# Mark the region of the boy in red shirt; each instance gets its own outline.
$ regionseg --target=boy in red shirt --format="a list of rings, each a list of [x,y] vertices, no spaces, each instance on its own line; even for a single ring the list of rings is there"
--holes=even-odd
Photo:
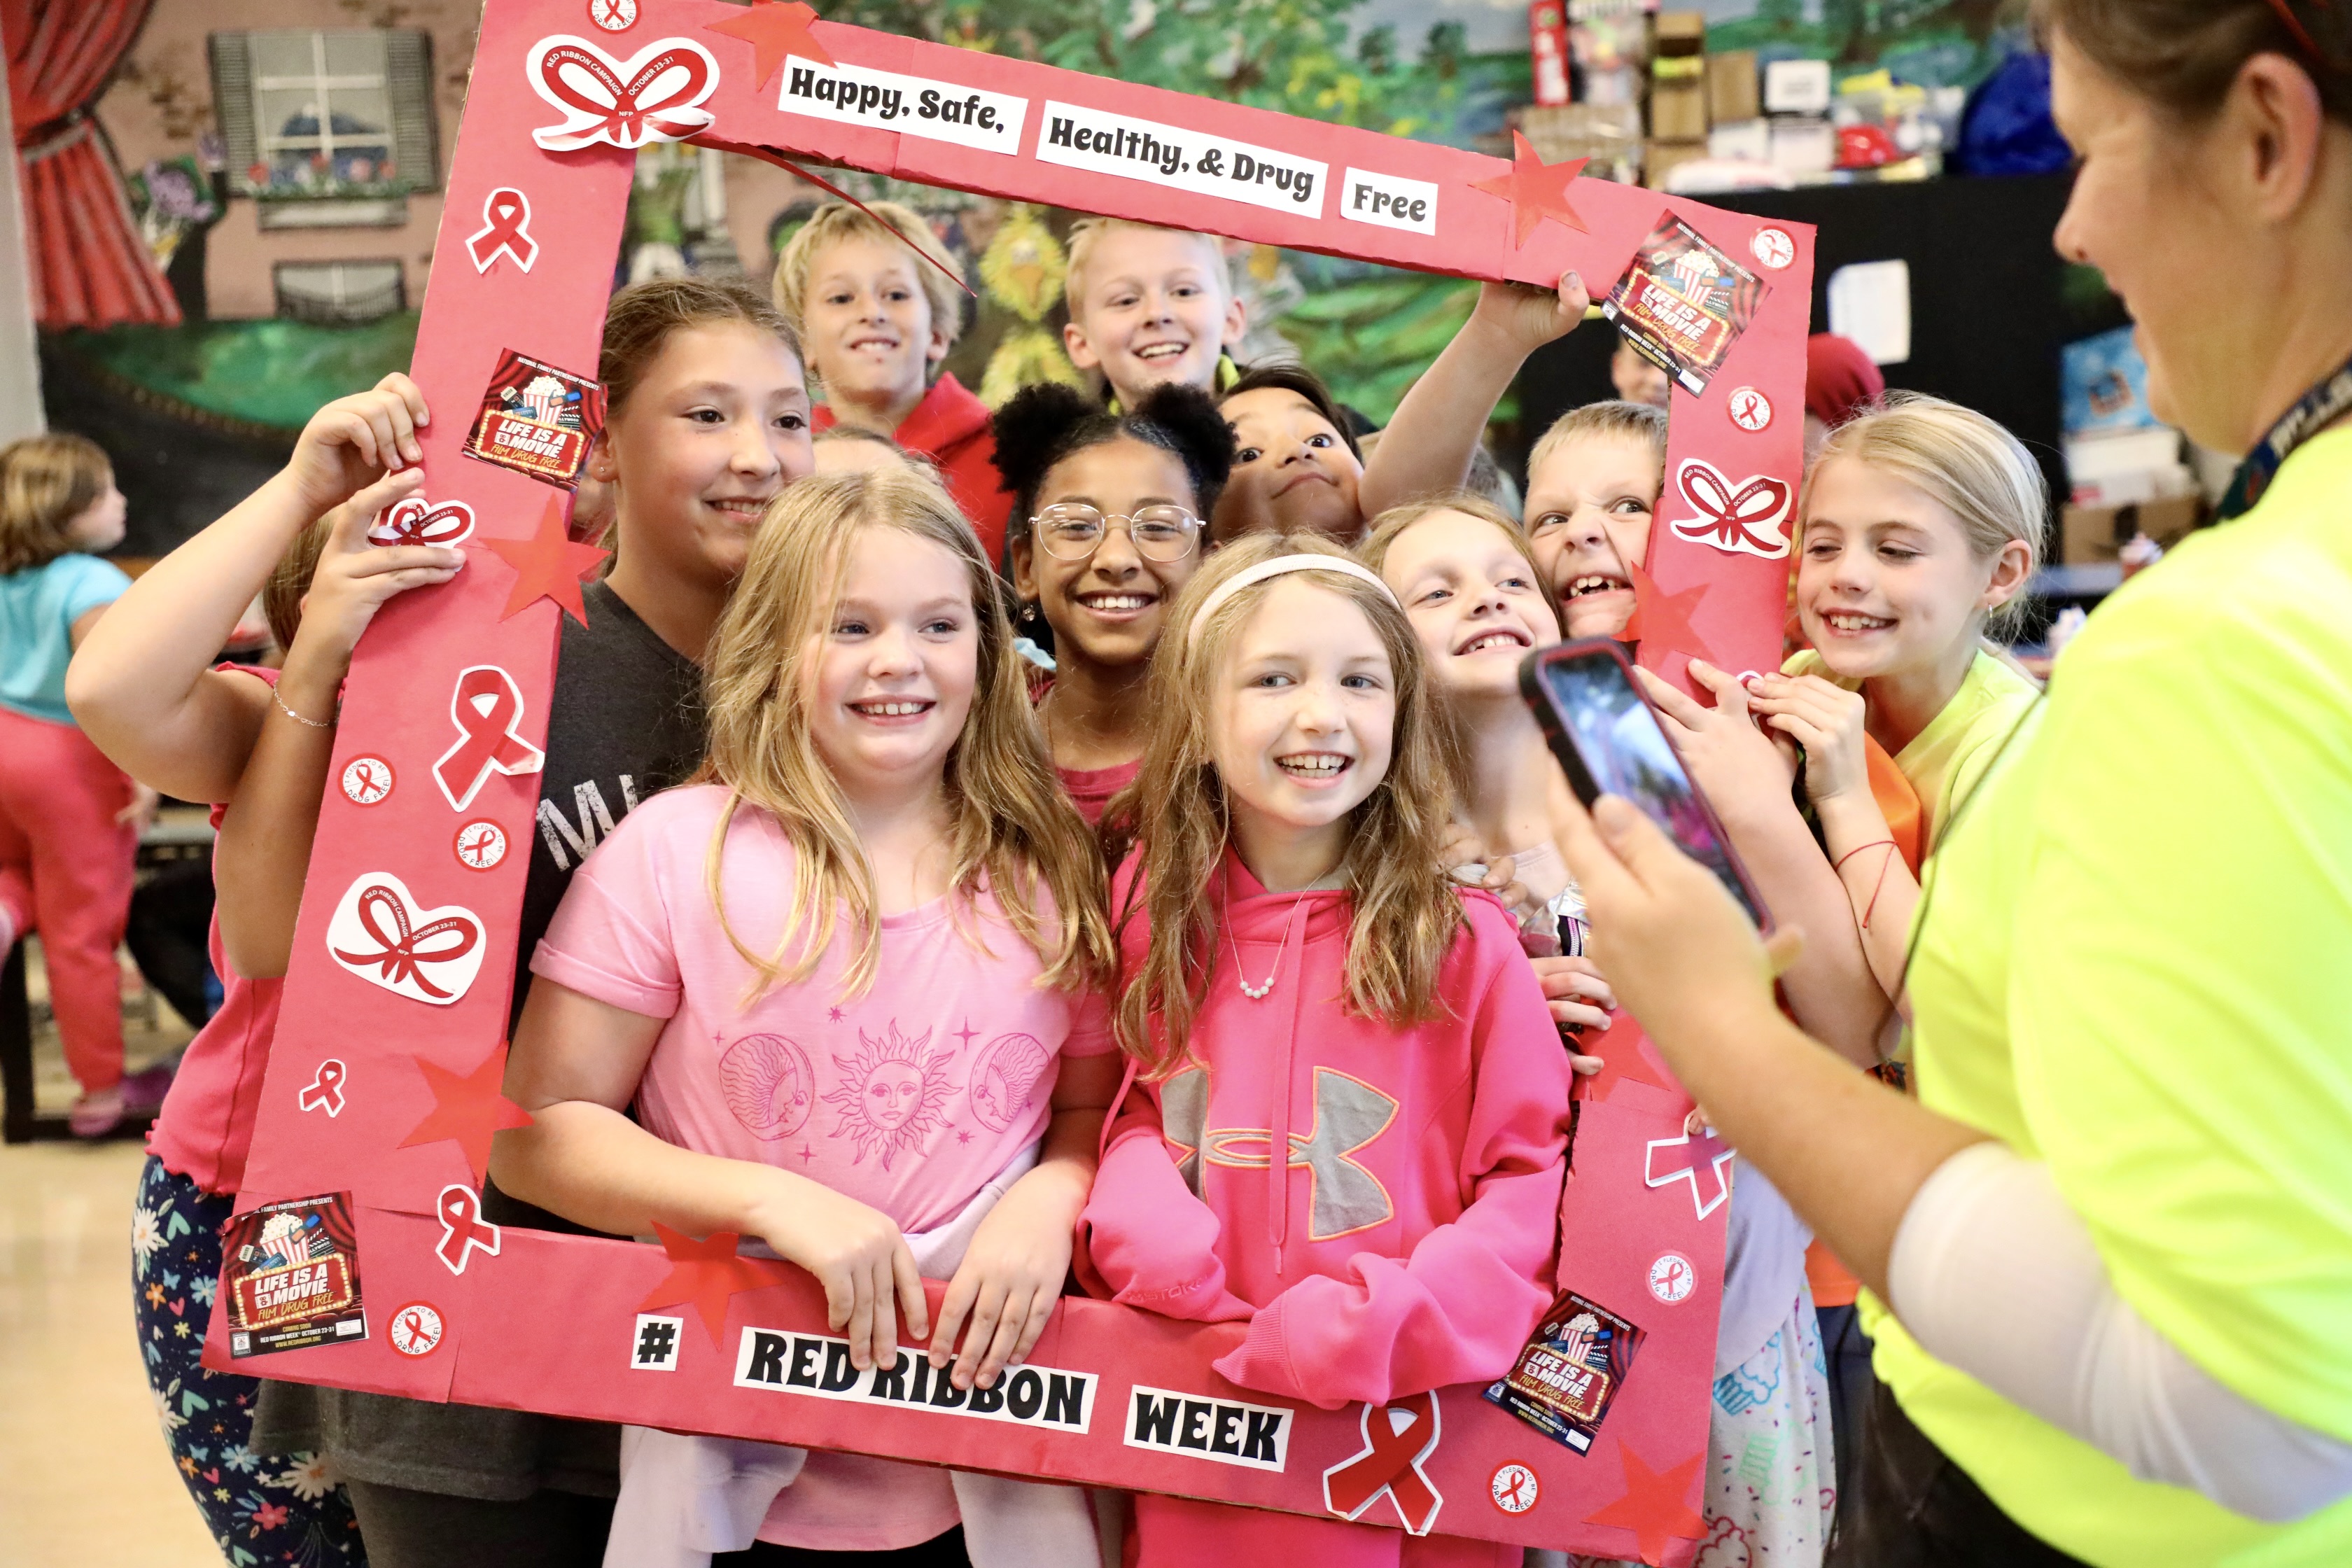
[[[813,429],[820,434],[836,425],[870,430],[930,459],[977,533],[989,561],[1001,562],[1012,498],[998,488],[989,409],[951,374],[930,376],[961,333],[961,267],[919,214],[897,203],[877,200],[863,210],[838,201],[823,206],[783,248],[773,275],[773,300],[805,345],[809,371],[825,400],[813,414]]]

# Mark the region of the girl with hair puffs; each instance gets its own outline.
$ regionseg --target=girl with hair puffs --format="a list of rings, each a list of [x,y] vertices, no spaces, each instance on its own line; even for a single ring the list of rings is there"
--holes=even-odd
[[[1140,766],[1146,730],[1142,694],[1173,598],[1200,566],[1205,546],[1203,522],[1216,506],[1232,461],[1234,438],[1207,395],[1188,384],[1166,384],[1146,392],[1129,413],[1112,413],[1071,388],[1050,384],[1026,388],[995,416],[996,461],[1005,487],[1016,499],[1010,552],[1014,582],[1026,616],[1041,616],[1053,632],[1055,672],[1033,689],[1056,771],[1082,815],[1093,825]]]

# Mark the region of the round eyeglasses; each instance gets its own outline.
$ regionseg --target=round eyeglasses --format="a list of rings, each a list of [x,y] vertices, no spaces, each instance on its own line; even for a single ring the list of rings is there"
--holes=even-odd
[[[1045,507],[1030,520],[1036,538],[1049,555],[1069,562],[1090,559],[1108,534],[1113,524],[1124,524],[1136,551],[1147,560],[1167,563],[1181,560],[1193,550],[1201,521],[1182,507],[1171,504],[1147,505],[1130,515],[1105,514],[1085,504],[1058,503]]]

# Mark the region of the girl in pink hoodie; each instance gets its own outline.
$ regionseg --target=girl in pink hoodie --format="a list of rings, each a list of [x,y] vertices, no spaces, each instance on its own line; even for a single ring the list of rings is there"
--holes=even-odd
[[[1215,554],[1180,595],[1151,677],[1152,732],[1129,823],[1135,847],[1113,893],[1123,952],[1117,1032],[1140,1087],[1121,1104],[1082,1224],[1084,1278],[1097,1293],[1181,1319],[1246,1321],[1246,1333],[1215,1368],[1242,1389],[1325,1407],[1399,1399],[1504,1373],[1549,1300],[1571,1075],[1512,921],[1494,897],[1451,885],[1439,866],[1448,788],[1419,642],[1381,582],[1319,537],[1257,535]],[[1139,1495],[1130,1563],[1290,1562],[1328,1565],[1517,1563],[1517,1549],[1432,1534],[1360,1524]]]

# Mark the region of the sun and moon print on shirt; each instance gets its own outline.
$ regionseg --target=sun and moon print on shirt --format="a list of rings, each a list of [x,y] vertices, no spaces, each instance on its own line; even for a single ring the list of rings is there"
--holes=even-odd
[[[933,1029],[908,1036],[892,1018],[878,1036],[858,1027],[856,1048],[846,1056],[826,1051],[834,1068],[834,1087],[822,1090],[807,1051],[790,1037],[766,1032],[742,1037],[725,1048],[719,1062],[723,1091],[730,1110],[747,1130],[769,1142],[800,1135],[821,1100],[837,1120],[826,1136],[853,1140],[853,1164],[877,1154],[884,1171],[901,1154],[919,1155],[935,1132],[947,1130],[967,1143],[973,1136],[950,1115],[951,1102],[962,1093],[973,1120],[990,1132],[1004,1132],[1030,1110],[1039,1084],[1053,1065],[1053,1055],[1032,1035],[1016,1031],[997,1036],[972,1056],[969,1077],[961,1087],[950,1082],[950,1068],[982,1033],[969,1025],[949,1034],[961,1047],[932,1044]]]

